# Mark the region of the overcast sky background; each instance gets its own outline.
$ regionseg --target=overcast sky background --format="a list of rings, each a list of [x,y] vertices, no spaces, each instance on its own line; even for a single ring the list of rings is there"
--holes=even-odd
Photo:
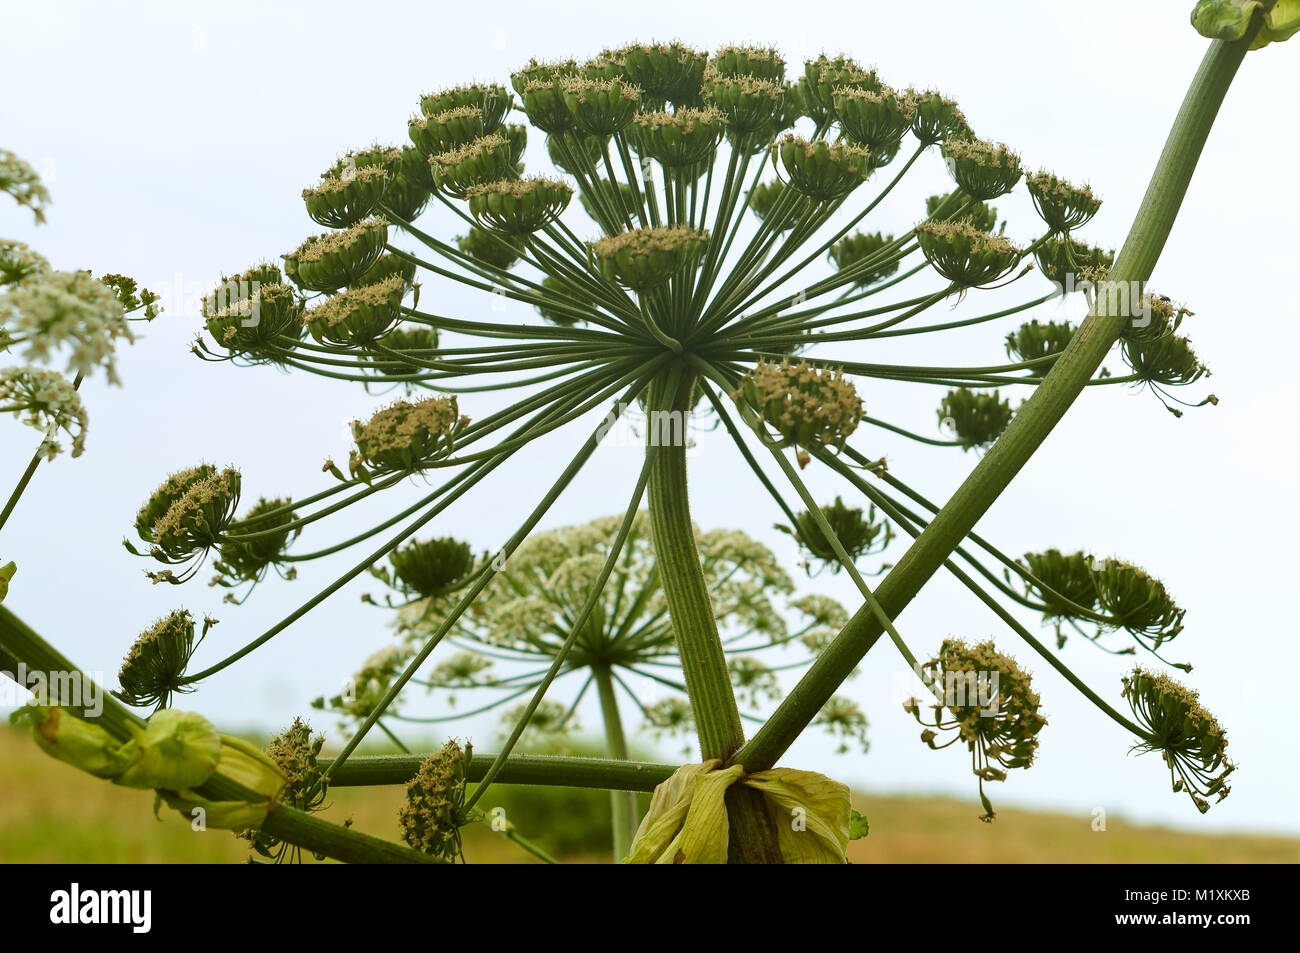
[[[119,360],[124,388],[84,385],[92,425],[85,457],[43,466],[0,540],[0,558],[21,565],[6,604],[85,668],[112,678],[137,632],[178,605],[222,619],[197,659],[201,668],[257,635],[357,560],[360,552],[302,566],[297,582],[268,581],[242,608],[223,606],[205,571],[186,588],[152,587],[120,544],[140,504],[168,472],[204,460],[240,466],[246,499],[322,489],[321,460],[347,458],[345,423],[380,401],[343,382],[197,361],[187,350],[198,328],[196,300],[218,276],[291,249],[317,229],[298,196],[345,149],[402,141],[420,93],[473,80],[503,81],[530,58],[588,57],[627,41],[678,38],[701,48],[736,42],[777,43],[792,67],[821,51],[849,53],[896,87],[937,87],[957,99],[978,133],[1019,149],[1026,165],[1090,183],[1106,204],[1081,237],[1110,249],[1120,245],[1206,42],[1186,22],[1191,2],[995,3],[659,3],[495,4],[451,10],[438,4],[5,4],[0,20],[0,143],[40,169],[54,197],[47,227],[34,228],[26,211],[0,203],[0,234],[29,242],[60,268],[128,273],[165,295],[169,308]],[[897,622],[918,655],[928,656],[944,637],[996,638],[1034,672],[1049,720],[1036,766],[990,788],[995,804],[1064,808],[1088,823],[1092,811],[1193,829],[1300,830],[1296,801],[1300,756],[1290,679],[1296,671],[1295,316],[1297,195],[1289,189],[1300,133],[1284,102],[1297,77],[1298,41],[1250,53],[1219,118],[1152,284],[1197,312],[1185,327],[1214,377],[1184,394],[1217,393],[1221,403],[1174,418],[1149,393],[1091,388],[978,527],[1010,554],[1056,546],[1119,555],[1160,574],[1188,616],[1170,656],[1197,664],[1188,680],[1227,727],[1238,769],[1231,797],[1202,818],[1170,785],[1159,758],[1128,756],[1129,736],[1036,659],[959,585],[940,574]],[[390,639],[386,615],[359,602],[378,582],[359,580],[243,662],[211,679],[182,703],[231,728],[280,728]],[[946,792],[979,803],[964,751],[929,752],[896,702],[905,665],[883,641],[845,690],[871,718],[871,754],[835,758],[831,741],[810,733],[783,763],[823,771],[871,791]],[[532,507],[585,435],[574,426],[517,461],[435,522],[433,531],[495,550]],[[693,460],[693,513],[702,527],[741,527],[767,542],[793,569],[794,551],[765,495],[719,436],[704,434]],[[556,527],[622,511],[640,461],[637,449],[605,448],[541,524]],[[932,498],[946,499],[975,462],[975,455],[920,446],[863,429],[853,442]],[[897,348],[859,347],[853,357],[937,364],[997,364],[1014,320]],[[930,434],[942,388],[862,383],[869,413]],[[871,229],[904,230],[923,214],[923,197],[950,187],[938,157],[930,154],[868,222]],[[536,320],[519,303],[494,313],[486,300],[430,279],[422,299],[446,313],[515,323]],[[1121,675],[1132,665],[1073,639],[1062,654],[1076,671],[1118,706]],[[340,540],[421,491],[408,485],[371,510],[313,526],[300,546]],[[12,420],[0,426],[0,486],[18,479],[37,437]],[[1028,242],[1041,228],[1023,188],[996,202],[1012,237]],[[971,315],[1045,292],[1041,276],[983,297]],[[823,575],[800,586],[858,605],[849,580]],[[490,716],[455,729],[491,751],[497,722]],[[443,237],[457,232],[452,222],[431,213],[420,224]],[[529,166],[545,169],[540,136],[530,129]],[[1080,300],[1034,313],[1080,318]],[[809,468],[815,490],[828,499],[841,489]],[[488,398],[463,402],[472,417],[496,405]],[[574,204],[574,229],[596,233]]]

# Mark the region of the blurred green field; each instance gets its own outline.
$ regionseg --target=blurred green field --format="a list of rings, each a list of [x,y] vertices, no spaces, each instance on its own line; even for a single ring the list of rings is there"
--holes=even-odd
[[[1089,817],[1001,809],[995,824],[979,823],[977,804],[946,799],[857,795],[854,804],[870,818],[871,835],[851,845],[850,858],[857,863],[987,863],[991,862],[1174,863],[1300,863],[1300,839],[1252,835],[1207,835],[1133,826],[1111,817],[1106,832],[1092,832]],[[0,729],[0,863],[241,863],[249,858],[248,846],[227,831],[193,832],[180,816],[166,810],[155,820],[150,793],[114,787],[43,755],[25,732]],[[484,798],[484,808],[502,806],[519,831],[563,860],[574,862],[606,862],[610,859],[602,844],[608,821],[608,799],[604,792],[496,787]],[[332,790],[325,816],[340,821],[350,816],[359,830],[395,839],[397,811],[405,796],[402,785],[382,788]],[[466,830],[465,855],[470,863],[536,863],[533,858],[480,823]]]

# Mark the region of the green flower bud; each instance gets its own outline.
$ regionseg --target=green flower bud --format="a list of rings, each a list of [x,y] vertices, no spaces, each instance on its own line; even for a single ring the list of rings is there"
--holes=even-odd
[[[842,239],[831,246],[828,256],[839,272],[853,273],[855,286],[864,288],[896,273],[900,262],[895,258],[881,261],[877,260],[883,250],[894,243],[894,236],[880,233],[867,233],[857,232]]]
[[[569,311],[561,309],[556,301],[554,305],[540,304],[536,305],[537,312],[546,320],[561,327],[571,327],[581,320],[578,316]],[[580,299],[581,292],[575,292],[572,286],[560,279],[552,276],[546,276],[541,283],[544,292],[550,292],[563,295],[567,298],[572,299],[576,297]]]
[[[1090,221],[1099,209],[1101,202],[1088,186],[1076,187],[1050,173],[1041,171],[1026,178],[1026,185],[1039,215],[1055,234],[1065,235]]]
[[[964,115],[954,102],[937,92],[908,90],[906,94],[915,111],[911,127],[914,134],[922,144],[926,146],[959,138],[974,138]]]
[[[133,740],[139,751],[139,758],[128,769],[112,778],[115,784],[138,788],[157,788],[179,791],[201,786],[214,773],[221,758],[222,738],[202,715],[163,708],[152,715],[142,732]]]
[[[1122,344],[1123,355],[1135,374],[1143,381],[1171,386],[1179,386],[1191,383],[1209,373],[1195,353],[1186,337],[1168,334],[1158,338],[1143,340],[1125,339]]]
[[[532,125],[549,135],[560,135],[577,128],[577,122],[569,108],[565,96],[564,83],[573,78],[569,76],[556,76],[529,82],[524,88],[521,94],[522,103],[526,114]]]
[[[526,88],[531,84],[537,82],[552,82],[568,76],[579,75],[583,72],[582,67],[574,60],[544,62],[532,59],[526,67],[512,74],[511,83],[516,93],[522,97]]]
[[[279,269],[272,265],[256,266],[243,274],[223,278],[216,291],[204,300],[203,309],[206,328],[216,343],[230,352],[258,363],[278,363],[284,360],[278,349],[290,350],[301,340],[303,304],[294,289],[281,281]]]
[[[341,178],[363,169],[381,168],[391,175],[397,170],[401,153],[396,147],[376,144],[365,149],[349,151],[322,174],[322,178]]]
[[[1186,307],[1177,305],[1168,297],[1156,294],[1146,293],[1142,298],[1140,314],[1125,324],[1121,332],[1121,337],[1126,341],[1132,341],[1142,344],[1171,336],[1180,328],[1184,318],[1193,314]]]
[[[583,63],[576,74],[587,79],[605,81],[618,79],[626,81],[626,70],[622,64],[603,56],[599,56]]]
[[[780,179],[756,185],[748,194],[748,206],[761,221],[765,221],[778,232],[783,232],[792,228],[800,214],[809,207],[806,197],[798,195],[792,190],[788,191],[784,183]],[[777,221],[774,217],[777,213],[778,203],[784,195],[788,195],[783,212]]]
[[[939,654],[921,667],[921,676],[941,700],[930,705],[933,720],[923,720],[920,702],[914,699],[903,706],[926,729],[921,739],[934,750],[948,745],[935,743],[941,732],[952,731],[971,753],[973,773],[979,778],[979,794],[986,813],[980,820],[992,821],[994,810],[983,790],[984,781],[1005,781],[1007,769],[1031,767],[1039,744],[1037,735],[1048,722],[1039,712],[1040,698],[1031,685],[1031,677],[1013,659],[997,651],[992,640],[969,647],[963,641],[948,639],[942,643]]]
[[[393,274],[371,285],[357,286],[328,298],[305,312],[304,322],[312,337],[318,342],[327,342],[344,347],[365,347],[392,329],[401,318],[401,302],[410,288],[401,275]]]
[[[413,118],[408,122],[408,135],[415,147],[426,156],[430,157],[461,148],[489,133],[482,110],[476,107],[466,106],[448,110],[429,117]]]
[[[436,359],[438,344],[438,331],[432,327],[397,327],[377,340],[374,347],[366,353],[380,373],[386,376],[399,376],[420,374],[428,370],[427,365]],[[398,352],[411,357],[409,361],[399,360],[386,351]]]
[[[327,784],[318,761],[325,739],[323,734],[312,736],[310,724],[296,716],[291,726],[270,740],[265,748],[266,755],[282,773],[284,781],[276,801],[306,812],[315,812],[323,806],[327,791]],[[254,850],[262,856],[274,859],[277,863],[297,856],[298,848],[289,848],[277,838],[259,830],[244,830],[238,835],[251,841]]]
[[[20,284],[32,278],[51,271],[47,260],[24,243],[0,238],[0,287]],[[0,341],[4,335],[0,332]]]
[[[632,186],[622,182],[613,183],[605,179],[595,179],[594,183],[598,189],[607,192],[607,201],[616,209],[622,208],[635,209],[644,201],[638,191],[634,190]],[[579,192],[579,199],[588,216],[599,222],[599,211],[588,191]]]
[[[470,107],[480,110],[485,132],[494,132],[501,126],[513,103],[510,91],[498,84],[468,84],[421,96],[420,108],[424,117],[433,117],[451,110]]]
[[[785,62],[776,49],[770,47],[728,46],[720,49],[714,54],[706,68],[706,75],[711,70],[716,77],[749,77],[781,83],[785,76]]]
[[[404,221],[410,222],[419,217],[429,202],[434,185],[432,170],[425,155],[413,147],[404,147],[400,153],[400,162],[388,185],[382,204],[385,211]]]
[[[378,411],[364,424],[354,420],[352,429],[356,444],[350,463],[353,472],[365,478],[373,471],[389,472],[420,471],[451,452],[455,437],[469,424],[469,419],[459,414],[456,396],[427,398],[414,404],[401,400]]]
[[[1123,694],[1138,722],[1151,735],[1135,745],[1135,750],[1160,752],[1169,768],[1174,792],[1186,791],[1200,813],[1205,813],[1211,805],[1204,798],[1215,795],[1220,802],[1231,792],[1226,780],[1237,767],[1226,758],[1227,736],[1216,718],[1200,704],[1197,693],[1162,674],[1154,674],[1139,667],[1122,680]]]
[[[440,190],[455,197],[463,197],[470,187],[507,178],[514,172],[515,162],[511,140],[506,136],[495,132],[477,139],[465,146],[433,156],[430,160],[435,180]]]
[[[1079,619],[1080,609],[1093,610],[1097,603],[1097,591],[1090,558],[1081,551],[1066,555],[1055,548],[1039,553],[1025,553],[1024,559],[1030,573],[1053,591],[1046,592],[1027,580],[1024,584],[1026,595],[1036,593],[1044,604],[1043,619]]]
[[[844,550],[852,560],[883,551],[895,535],[888,521],[877,518],[874,506],[870,506],[865,515],[862,509],[846,506],[838,496],[833,503],[822,507],[821,512]],[[834,572],[839,572],[841,564],[832,544],[811,512],[803,511],[796,515],[794,528],[779,525],[775,528],[793,536],[804,551]]]
[[[823,140],[809,141],[791,134],[786,134],[770,147],[780,160],[790,187],[811,198],[821,202],[831,202],[844,198],[867,179],[874,169],[872,157],[866,149],[846,142],[830,143]]]
[[[672,113],[660,112],[638,114],[629,128],[631,143],[640,155],[656,159],[666,168],[678,170],[699,165],[711,160],[726,129],[726,119],[716,108],[682,108]]]
[[[563,213],[573,194],[572,188],[563,182],[541,177],[533,177],[525,179],[503,180],[470,187],[465,193],[471,214],[481,225],[512,236],[529,235],[551,224]]]
[[[1020,326],[1018,330],[1007,335],[1006,342],[1006,352],[1009,357],[1021,361],[1029,361],[1058,356],[1069,343],[1075,332],[1075,327],[1067,322],[1054,322],[1040,323],[1035,319]],[[1035,374],[1045,374],[1053,365],[1046,363],[1035,367]]]
[[[951,391],[943,398],[937,412],[940,425],[951,430],[963,450],[988,447],[999,437],[1014,415],[1009,403],[1000,399],[998,391],[974,391],[963,387]]]
[[[170,706],[173,694],[192,692],[195,686],[182,684],[192,654],[215,623],[213,619],[205,618],[201,632],[196,639],[194,618],[187,610],[177,610],[158,620],[138,637],[123,662],[118,675],[119,690],[112,694],[127,704],[136,707],[154,706],[164,708]]]
[[[953,179],[966,194],[979,201],[987,201],[1011,191],[1022,176],[1019,156],[1000,143],[993,143],[971,138],[950,138],[944,142],[941,150]]]
[[[782,111],[786,87],[778,80],[766,79],[748,75],[723,75],[710,66],[706,71],[703,80],[702,95],[708,105],[718,110],[726,120],[728,134],[737,137],[772,129]]]
[[[503,270],[508,269],[518,261],[522,251],[521,244],[516,240],[504,235],[496,234],[488,229],[473,227],[467,234],[456,239],[457,247],[463,252],[482,264]]]
[[[136,528],[142,539],[152,544],[148,554],[164,563],[177,564],[195,560],[191,567],[180,577],[173,576],[169,571],[152,575],[154,581],[182,582],[192,576],[207,551],[218,544],[232,518],[239,499],[241,481],[239,472],[230,468],[220,471],[207,464],[172,475],[151,497],[137,516]],[[154,519],[151,525],[144,521]]]
[[[864,69],[854,61],[843,56],[829,57],[822,53],[817,59],[806,61],[800,91],[806,113],[821,128],[838,117],[836,110],[836,94],[845,89],[879,92],[883,86],[873,70]]]
[[[309,239],[293,252],[285,256],[286,272],[301,286],[314,291],[332,292],[354,283],[383,253],[387,240],[387,221],[376,216],[342,231],[326,233]]]
[[[656,103],[670,101],[677,107],[694,105],[698,103],[707,61],[706,54],[674,42],[666,44],[638,44],[603,53],[602,58],[620,66],[629,81],[640,88],[646,100]]]
[[[761,360],[742,380],[740,388],[731,396],[739,402],[743,401],[782,437],[781,446],[795,445],[806,449],[827,446],[839,449],[857,426],[863,414],[862,403],[850,381],[837,371],[827,368],[817,368],[805,362],[773,364]]]
[[[850,141],[869,150],[877,167],[884,167],[894,158],[900,148],[902,137],[910,128],[915,115],[915,106],[908,98],[883,85],[879,90],[850,87],[840,87],[834,93],[834,108],[845,137]]]
[[[588,165],[595,167],[601,163],[606,147],[606,140],[598,136],[593,136],[575,132],[559,135],[546,137],[547,153],[553,164],[562,171],[575,175],[583,171],[585,166],[571,167],[569,156],[583,156]]]
[[[589,136],[608,137],[622,131],[632,120],[640,105],[641,93],[639,88],[621,78],[597,79],[571,75],[560,80],[560,87],[565,105],[578,129]]]
[[[309,216],[319,224],[332,228],[347,228],[357,224],[377,208],[389,182],[388,172],[381,166],[368,166],[349,170],[338,177],[326,177],[316,186],[303,190],[302,194]]]
[[[1081,290],[1084,282],[1091,281],[1101,269],[1108,271],[1114,261],[1114,252],[1087,245],[1068,237],[1051,237],[1042,242],[1035,252],[1035,260],[1041,272],[1060,287],[1062,291]]]
[[[963,288],[976,287],[989,284],[1007,275],[1020,262],[1021,250],[1004,237],[992,235],[980,230],[968,222],[959,220],[955,222],[926,221],[916,225],[916,237],[924,255],[939,274]]]
[[[399,812],[399,822],[403,840],[410,846],[433,856],[446,863],[453,863],[462,857],[460,828],[471,821],[464,808],[466,783],[465,770],[472,755],[472,747],[467,743],[464,749],[452,739],[438,752],[432,755],[422,763],[415,777],[407,786],[407,802]]]
[[[476,566],[476,560],[469,544],[449,537],[424,541],[414,541],[388,555],[397,585],[408,598],[432,598],[444,596],[462,587],[470,578]]]
[[[1094,568],[1094,579],[1097,595],[1097,605],[1115,627],[1123,628],[1135,636],[1152,636],[1156,647],[1182,632],[1185,610],[1178,607],[1161,582],[1138,567],[1116,559],[1107,559]]]
[[[385,253],[368,269],[364,272],[350,288],[359,288],[371,286],[384,281],[395,275],[408,285],[414,284],[417,268],[415,262],[392,253]]]
[[[708,232],[679,225],[675,226],[635,229],[598,240],[590,245],[602,274],[638,292],[644,292],[662,283],[675,273],[695,262],[703,251],[709,239]]]
[[[264,578],[269,567],[278,566],[288,547],[297,537],[299,530],[289,526],[299,518],[291,508],[292,500],[260,498],[241,518],[231,523],[227,531],[231,535],[267,534],[247,541],[224,539],[219,550],[219,558],[213,566],[220,575],[212,582],[229,586],[247,582],[255,583]]]
[[[1262,12],[1263,23],[1251,46],[1252,50],[1261,48],[1273,42],[1285,41],[1300,30],[1300,0],[1278,0],[1269,10],[1261,0],[1199,0],[1191,13],[1191,24],[1201,35],[1211,39],[1234,41],[1244,36],[1256,11]]]
[[[965,195],[960,189],[947,195],[937,195],[928,197],[926,201],[927,217],[966,222],[981,231],[992,232],[998,222],[997,210],[983,202],[977,201]]]

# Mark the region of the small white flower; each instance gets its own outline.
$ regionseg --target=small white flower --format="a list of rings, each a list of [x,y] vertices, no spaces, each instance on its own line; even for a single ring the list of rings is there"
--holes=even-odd
[[[21,205],[31,209],[38,224],[45,222],[44,209],[50,203],[51,198],[38,173],[26,162],[10,151],[0,149],[0,192],[8,193]]]
[[[4,327],[14,342],[24,344],[23,357],[30,361],[48,362],[53,352],[66,347],[69,352],[67,367],[69,373],[90,374],[96,367],[103,366],[110,383],[119,383],[113,358],[116,340],[134,341],[123,307],[113,290],[87,272],[50,271],[40,274],[0,295],[0,327]]]
[[[0,370],[0,412],[11,412],[25,423],[43,432],[47,436],[40,449],[48,461],[52,459],[63,449],[53,438],[58,429],[66,432],[72,439],[72,457],[78,457],[83,452],[88,418],[79,394],[68,380],[59,374],[44,368],[25,366]]]

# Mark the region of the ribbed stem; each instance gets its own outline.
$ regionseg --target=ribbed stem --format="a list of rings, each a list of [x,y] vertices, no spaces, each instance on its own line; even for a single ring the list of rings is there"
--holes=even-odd
[[[493,783],[538,786],[555,786],[640,792],[649,792],[672,774],[676,766],[656,763],[569,756],[511,754]],[[330,788],[339,787],[405,784],[414,778],[420,766],[428,757],[427,753],[397,755],[353,756],[331,775]],[[475,751],[465,767],[466,780],[480,782],[497,755]],[[329,767],[333,759],[321,758],[319,764],[322,769]]]
[[[650,519],[658,565],[704,759],[728,759],[744,742],[743,730],[712,605],[695,540],[688,499],[686,448],[693,381],[692,375],[680,375],[674,394],[669,392],[662,379],[651,387],[647,440],[658,442],[657,457],[649,482]],[[736,784],[726,797],[730,823],[729,863],[772,863],[780,861],[774,828],[760,797],[748,796],[749,789]]]
[[[1101,299],[1054,366],[991,449],[877,588],[876,598],[887,616],[895,619],[944,562],[1030,458],[1079,395],[1114,344],[1129,317]],[[1217,112],[1258,28],[1259,17],[1245,38],[1229,43],[1214,40],[1206,54],[1176,118],[1133,225],[1109,277],[1115,283],[1147,281],[1171,229]],[[863,606],[825,650],[770,719],[735,759],[752,771],[772,767],[879,638],[882,628],[870,609]]]
[[[612,759],[623,761],[628,759],[628,750],[611,672],[607,666],[593,667],[593,675],[598,691],[605,731],[607,755]],[[610,790],[614,858],[616,862],[627,856],[638,825],[635,793],[628,791]]]
[[[743,730],[712,605],[695,540],[687,489],[686,434],[692,384],[690,375],[681,375],[675,394],[666,393],[662,377],[651,388],[647,439],[658,443],[657,459],[649,479],[649,511],[657,561],[704,759],[727,758],[744,743]]]

